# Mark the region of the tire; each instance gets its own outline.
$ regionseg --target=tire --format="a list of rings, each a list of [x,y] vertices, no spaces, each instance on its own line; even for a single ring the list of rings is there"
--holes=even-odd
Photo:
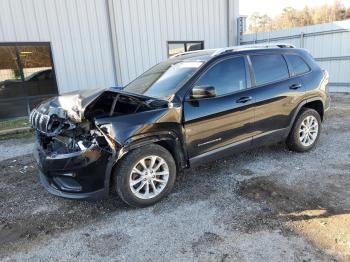
[[[129,205],[135,207],[146,207],[154,204],[169,194],[173,187],[176,176],[176,164],[170,152],[161,146],[155,144],[151,144],[132,150],[123,157],[118,164],[113,174],[116,191],[122,200]],[[162,159],[166,163],[162,165]],[[133,181],[136,185],[131,185]],[[155,168],[160,165],[156,171]],[[153,168],[149,167],[153,164]]]
[[[311,150],[316,144],[319,138],[321,131],[321,119],[319,113],[313,109],[307,108],[302,108],[299,113],[294,123],[286,142],[288,148],[293,151],[300,152],[305,152]],[[317,128],[315,129],[313,124],[313,123],[317,123]],[[308,133],[310,134],[308,137],[303,135]],[[306,132],[302,130],[311,130]],[[310,125],[307,123],[311,123]],[[305,127],[308,126],[308,128]],[[303,129],[302,127],[303,124]]]

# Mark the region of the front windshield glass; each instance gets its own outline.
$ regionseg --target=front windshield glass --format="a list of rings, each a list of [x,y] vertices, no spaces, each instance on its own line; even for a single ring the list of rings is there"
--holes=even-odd
[[[163,99],[167,99],[176,92],[181,83],[182,83],[194,74],[202,64],[204,62],[196,61],[174,61],[168,60],[160,63],[144,73],[129,84],[124,88],[125,91],[140,94],[147,96]]]

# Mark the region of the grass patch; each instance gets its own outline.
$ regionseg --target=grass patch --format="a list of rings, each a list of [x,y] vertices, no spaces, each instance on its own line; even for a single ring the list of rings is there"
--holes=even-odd
[[[28,117],[23,117],[21,118],[17,118],[12,120],[0,121],[0,131],[5,130],[13,129],[18,128],[29,127],[30,125]]]
[[[4,135],[0,135],[0,141],[2,141],[10,139],[22,139],[33,138],[34,136],[34,132],[32,131],[27,131],[29,132],[17,133]]]

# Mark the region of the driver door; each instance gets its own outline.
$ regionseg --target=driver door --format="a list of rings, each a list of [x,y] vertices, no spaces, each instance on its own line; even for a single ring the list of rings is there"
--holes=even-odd
[[[254,101],[253,90],[249,89],[250,83],[247,64],[244,56],[236,56],[222,59],[216,62],[207,69],[199,78],[193,86],[197,89],[203,87],[214,87],[216,95],[214,97],[200,98],[197,99],[190,94],[184,103],[184,126],[189,158],[191,163],[200,162],[206,156],[211,158],[219,155],[228,149],[232,149],[240,146],[251,146],[254,114]]]

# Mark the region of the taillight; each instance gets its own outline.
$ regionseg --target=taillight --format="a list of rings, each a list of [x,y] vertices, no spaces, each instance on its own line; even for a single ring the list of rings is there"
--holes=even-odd
[[[328,86],[329,78],[329,74],[327,70],[324,69],[322,70],[323,74],[323,78],[321,84],[321,88],[325,90],[325,92],[329,93],[328,92],[328,88],[329,90]]]
[[[329,79],[329,74],[327,70],[325,69],[322,70],[324,77],[324,78],[327,82]]]

